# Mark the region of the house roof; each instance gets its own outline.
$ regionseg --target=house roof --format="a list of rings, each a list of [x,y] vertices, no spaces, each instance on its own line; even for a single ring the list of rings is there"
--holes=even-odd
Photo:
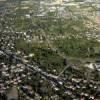
[[[6,100],[12,100],[10,99],[18,100],[18,92],[17,87],[18,86],[14,85],[9,92],[7,96],[9,98]]]

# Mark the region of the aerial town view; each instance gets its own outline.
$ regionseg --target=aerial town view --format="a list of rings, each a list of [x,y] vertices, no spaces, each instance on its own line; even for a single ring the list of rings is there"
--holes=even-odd
[[[0,0],[0,100],[100,100],[100,0]]]

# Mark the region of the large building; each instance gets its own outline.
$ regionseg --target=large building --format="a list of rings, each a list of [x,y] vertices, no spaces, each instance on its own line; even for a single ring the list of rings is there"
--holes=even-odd
[[[56,3],[61,4],[63,1],[64,0],[56,0]]]

